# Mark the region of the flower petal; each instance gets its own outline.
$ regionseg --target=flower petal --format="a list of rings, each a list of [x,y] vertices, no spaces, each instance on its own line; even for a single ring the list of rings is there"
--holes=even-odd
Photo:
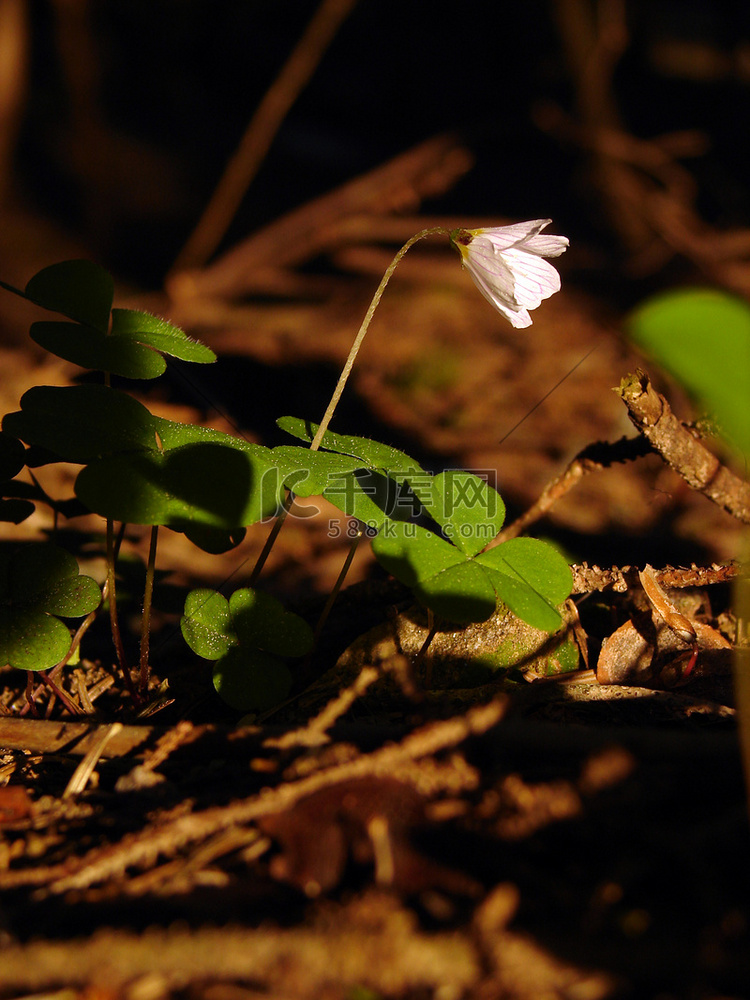
[[[502,251],[509,247],[535,238],[541,230],[551,223],[551,219],[541,219],[502,227],[488,228],[471,231],[473,235],[485,237],[492,243],[496,250]]]
[[[532,237],[517,248],[537,255],[544,256],[558,256],[565,252],[569,245],[569,240],[565,237],[543,234]]]
[[[510,249],[504,252],[505,263],[514,276],[514,298],[519,305],[529,309],[537,308],[543,300],[560,290],[561,284],[560,276],[555,268],[544,259],[516,249]]]
[[[512,272],[499,260],[492,260],[492,268],[485,267],[479,259],[465,258],[464,263],[481,294],[517,328],[528,327],[532,322],[527,310],[518,303],[514,295],[515,283]],[[507,277],[501,273],[506,271]]]
[[[561,288],[560,275],[543,257],[558,256],[568,248],[567,237],[542,235],[540,231],[550,224],[551,220],[540,219],[504,227],[452,231],[451,239],[482,295],[517,328],[528,327],[532,323],[528,310],[538,307],[542,301]]]

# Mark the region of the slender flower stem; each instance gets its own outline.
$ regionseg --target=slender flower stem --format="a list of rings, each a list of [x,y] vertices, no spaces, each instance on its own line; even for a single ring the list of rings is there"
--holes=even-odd
[[[82,639],[85,634],[96,619],[101,606],[101,602],[98,607],[89,613],[78,628],[74,634],[68,651],[61,661],[58,662],[52,669],[49,676],[55,681],[58,676],[79,647]],[[108,592],[108,582],[105,581],[102,591],[102,603],[106,600]]]
[[[372,300],[347,358],[330,402],[311,444],[310,449],[314,451],[319,449],[323,438],[332,418],[352,370],[360,348],[368,330],[371,320],[389,281],[395,269],[408,250],[417,242],[430,235],[443,234],[448,235],[448,230],[443,227],[433,227],[421,231],[409,239],[397,253],[384,274]]]
[[[396,254],[385,272],[372,300],[351,348],[332,396],[318,429],[310,445],[310,450],[318,450],[338,404],[373,316],[388,283],[396,267],[406,253],[414,244],[427,236],[441,234],[448,235],[449,231],[443,227],[433,227],[421,231],[410,238]],[[269,555],[293,503],[293,494],[290,492],[258,558],[250,579],[250,585],[254,584]],[[360,538],[356,538],[344,568],[344,576],[348,569]],[[339,589],[344,580],[341,575],[336,585]]]
[[[294,497],[290,490],[287,495],[270,531],[262,550],[255,564],[249,579],[249,585],[253,587],[264,566],[287,517],[292,505],[294,501]]]
[[[310,450],[317,451],[320,446],[339,402],[376,309],[391,277],[402,258],[414,244],[427,236],[441,234],[449,235],[449,231],[443,227],[432,227],[421,231],[410,238],[396,254],[384,274],[372,300],[348,355],[332,397],[310,446]],[[361,529],[353,540],[344,564],[315,629],[315,639],[316,643],[346,577],[363,534]]]

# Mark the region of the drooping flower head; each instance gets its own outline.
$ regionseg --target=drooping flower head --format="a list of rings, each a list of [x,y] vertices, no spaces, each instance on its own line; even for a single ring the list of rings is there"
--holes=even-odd
[[[560,277],[556,269],[543,258],[558,256],[567,249],[569,242],[565,236],[541,235],[541,231],[553,221],[546,218],[502,227],[471,230],[457,229],[450,233],[451,242],[461,255],[463,266],[468,270],[481,293],[497,309],[517,328],[529,327],[532,321],[528,311],[539,306],[543,300],[561,289]]]

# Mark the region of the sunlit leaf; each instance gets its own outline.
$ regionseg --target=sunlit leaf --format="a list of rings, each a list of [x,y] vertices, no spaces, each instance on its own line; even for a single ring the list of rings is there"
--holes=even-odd
[[[146,345],[154,350],[190,363],[213,363],[216,359],[216,355],[210,348],[188,336],[177,326],[164,319],[140,310],[114,308],[112,312],[112,323],[111,336]]]
[[[501,497],[485,480],[472,473],[460,470],[449,470],[435,476],[430,480],[423,477],[412,481],[411,485],[424,508],[437,524],[441,526],[451,542],[468,555],[475,555],[493,540],[501,529],[505,518],[505,507]]]
[[[690,288],[661,294],[645,302],[631,315],[628,325],[629,334],[648,354],[669,371],[717,417],[722,431],[730,442],[746,455],[750,454],[750,407],[748,403],[750,380],[750,305],[743,299],[715,289]]]
[[[372,543],[376,558],[391,574],[411,588],[418,599],[442,618],[461,623],[484,621],[493,614],[499,601],[507,605],[518,617],[540,629],[553,631],[559,627],[560,617],[557,608],[570,593],[571,575],[567,562],[550,546],[532,539],[515,539],[473,557],[441,537],[415,524],[388,524]],[[453,524],[460,526],[458,516]]]
[[[215,660],[225,655],[237,640],[233,629],[228,600],[221,594],[207,588],[200,588],[191,591],[186,598],[184,613],[180,623],[182,633],[186,642],[195,653],[205,659]]]
[[[313,634],[308,624],[298,616],[286,610],[278,600],[263,592],[250,588],[240,588],[228,600],[216,592],[205,589],[192,591],[188,596],[181,624],[182,634],[188,644],[199,656],[214,661],[213,680],[217,692],[228,705],[241,711],[262,710],[275,706],[287,696],[292,683],[291,674],[283,658],[304,656],[312,647]]]
[[[136,340],[120,336],[107,335],[90,327],[74,323],[44,321],[31,324],[30,333],[32,340],[51,353],[83,368],[98,371],[104,371],[127,378],[138,379],[154,379],[166,370],[166,363],[161,354]]]
[[[327,431],[320,446],[329,451],[351,456],[361,459],[363,467],[375,470],[386,471],[391,478],[401,481],[422,470],[420,465],[412,458],[396,448],[362,437],[342,435]],[[311,441],[318,429],[317,424],[298,418],[286,416],[278,419],[277,424],[280,428],[293,436],[306,441]]]

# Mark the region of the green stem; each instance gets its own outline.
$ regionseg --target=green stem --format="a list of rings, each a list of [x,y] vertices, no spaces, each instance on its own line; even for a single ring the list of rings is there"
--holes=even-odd
[[[158,525],[152,525],[151,530],[150,543],[145,583],[141,629],[140,648],[140,693],[144,697],[148,690],[150,668],[149,663],[149,650],[151,611],[155,570],[155,566],[158,537]]]
[[[134,686],[127,663],[119,625],[117,610],[115,573],[116,554],[117,548],[115,541],[114,524],[112,519],[108,518],[106,527],[107,549],[107,583],[109,602],[110,624],[112,637],[118,662],[126,684],[132,699],[137,705],[140,700]]]
[[[332,418],[354,365],[355,361],[376,309],[388,283],[395,269],[405,254],[415,243],[428,236],[439,234],[448,234],[448,230],[442,227],[433,227],[421,231],[409,239],[397,253],[385,272],[372,300],[347,358],[330,402],[311,444],[310,449],[314,451],[319,449],[323,438]]]
[[[267,538],[263,548],[255,564],[249,580],[249,585],[253,587],[265,564],[284,523],[294,501],[293,493],[289,492],[284,501],[281,511],[277,517]]]
[[[449,231],[443,227],[433,227],[421,231],[410,238],[396,254],[384,274],[372,300],[351,348],[330,401],[317,431],[310,445],[310,450],[318,450],[339,402],[376,309],[388,283],[395,269],[405,254],[414,244],[427,236],[441,234],[448,235]],[[250,578],[250,584],[253,585],[265,563],[286,519],[294,499],[291,492],[286,499],[283,509],[276,521],[268,537]],[[344,576],[348,569],[354,554],[353,551],[344,566]],[[343,581],[342,575],[336,585],[340,588]],[[337,591],[332,595],[335,601]]]
[[[66,665],[79,647],[82,639],[86,632],[96,619],[101,605],[88,614],[74,634],[68,651],[63,659],[55,665],[50,673],[51,678],[54,680]],[[105,582],[102,592],[102,601],[106,600],[108,589],[108,582]]]

